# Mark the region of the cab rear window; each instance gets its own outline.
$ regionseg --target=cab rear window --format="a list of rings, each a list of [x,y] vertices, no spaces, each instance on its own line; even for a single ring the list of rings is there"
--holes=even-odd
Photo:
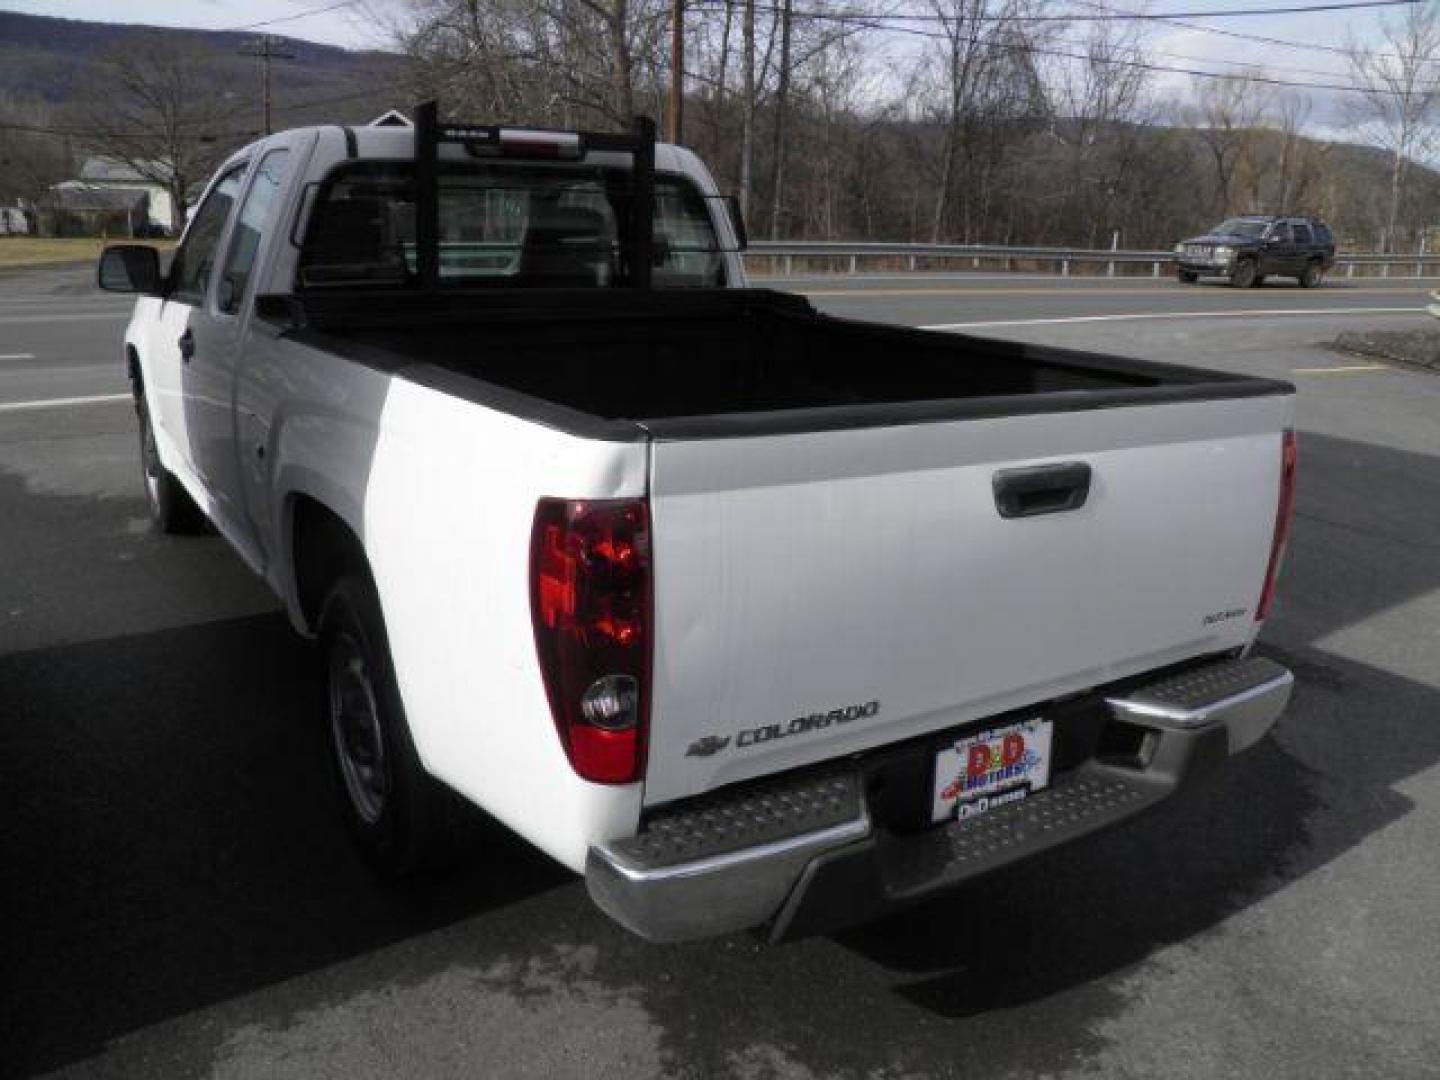
[[[628,172],[584,164],[550,165],[479,162],[442,164],[439,179],[440,273],[442,286],[603,288],[628,285],[623,258],[631,204]],[[363,162],[340,167],[320,188],[307,228],[298,275],[301,289],[346,286],[410,286],[417,282],[413,164],[406,162]],[[725,262],[705,199],[685,178],[661,173],[655,176],[654,288],[724,286]]]

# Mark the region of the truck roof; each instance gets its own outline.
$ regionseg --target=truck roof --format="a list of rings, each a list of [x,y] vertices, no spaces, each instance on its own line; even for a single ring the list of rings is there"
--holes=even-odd
[[[231,154],[226,163],[242,160],[281,136],[291,136],[312,132],[319,134],[340,132],[344,136],[348,156],[356,158],[413,159],[416,133],[413,128],[328,124],[289,129],[247,144]],[[659,170],[673,172],[692,172],[700,160],[687,148],[669,143],[655,142],[655,167]],[[517,126],[510,130],[556,136],[575,135],[580,133]],[[447,159],[467,160],[465,152],[460,147],[441,147],[440,154]],[[590,160],[610,157],[610,151],[598,150],[586,155]],[[621,163],[622,155],[616,154],[616,164]]]

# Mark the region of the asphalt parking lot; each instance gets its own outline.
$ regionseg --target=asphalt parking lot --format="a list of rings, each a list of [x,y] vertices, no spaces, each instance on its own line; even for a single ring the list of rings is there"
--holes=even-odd
[[[334,806],[309,647],[293,635],[272,599],[217,538],[169,539],[148,532],[118,344],[127,305],[89,291],[82,271],[0,275],[0,1075],[98,1077],[1036,1077],[1440,1077],[1440,452],[1440,379],[1332,353],[1323,346],[1342,329],[1421,325],[1423,293],[1400,281],[1318,289],[1185,289],[1173,283],[931,278],[804,279],[793,283],[835,313],[962,329],[1290,378],[1299,386],[1300,502],[1280,599],[1263,647],[1297,672],[1298,692],[1277,733],[1209,782],[1139,822],[996,875],[912,913],[844,934],[768,949],[746,935],[665,948],[631,938],[592,909],[580,881],[497,829],[461,873],[395,887],[376,883],[353,855]]]

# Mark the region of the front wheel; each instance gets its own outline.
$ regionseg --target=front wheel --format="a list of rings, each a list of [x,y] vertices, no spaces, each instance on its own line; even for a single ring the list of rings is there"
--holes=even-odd
[[[1312,259],[1306,266],[1298,280],[1302,288],[1314,288],[1321,284],[1323,277],[1323,267],[1320,261]]]
[[[1248,259],[1239,263],[1231,274],[1231,283],[1234,288],[1249,288],[1256,284],[1257,278],[1257,269],[1254,261]]]
[[[1177,277],[1179,282],[1185,284],[1194,284],[1198,279],[1198,274],[1195,272],[1182,270],[1177,272]]]
[[[151,521],[155,529],[163,534],[184,535],[204,532],[206,523],[205,518],[179,480],[165,468],[160,459],[146,399],[142,393],[137,393],[136,398],[142,472]]]
[[[465,810],[458,797],[425,772],[412,741],[390,659],[387,637],[376,591],[368,575],[358,574],[341,578],[331,590],[323,606],[319,629],[325,665],[327,710],[332,758],[339,783],[345,817],[367,860],[384,876],[400,876],[453,860]]]

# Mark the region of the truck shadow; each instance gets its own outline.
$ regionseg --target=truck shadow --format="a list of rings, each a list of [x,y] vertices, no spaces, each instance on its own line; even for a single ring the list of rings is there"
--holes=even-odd
[[[0,1076],[49,1067],[95,1053],[113,1036],[515,902],[574,878],[496,826],[480,826],[474,841],[487,857],[457,874],[386,886],[361,865],[346,834],[329,766],[312,650],[296,638],[283,616],[272,614],[0,657],[0,786],[7,807],[0,829],[0,890],[6,913],[0,936]]]
[[[944,900],[841,936],[840,942],[899,976],[898,993],[927,1010],[948,1018],[971,1017],[1034,1003],[1086,984],[1100,984],[1159,949],[1213,931],[1231,915],[1308,875],[1408,813],[1414,804],[1392,785],[1440,760],[1440,731],[1432,721],[1440,707],[1440,691],[1317,651],[1261,650],[1295,669],[1301,682],[1280,732],[1159,812],[1112,832],[989,877]],[[1363,728],[1363,740],[1329,725]],[[1305,730],[1320,717],[1326,729]]]

